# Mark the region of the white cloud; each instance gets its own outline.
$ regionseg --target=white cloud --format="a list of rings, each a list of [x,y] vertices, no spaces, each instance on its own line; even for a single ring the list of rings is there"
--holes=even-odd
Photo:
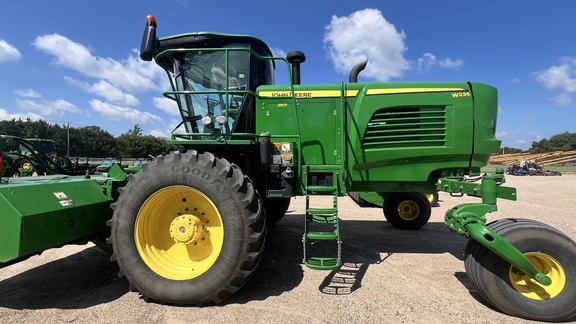
[[[287,54],[284,50],[280,49],[281,48],[272,47],[271,49],[273,57],[281,57],[285,58]]]
[[[105,118],[113,121],[128,120],[135,124],[145,124],[149,122],[156,121],[161,121],[161,118],[153,114],[147,112],[143,112],[132,108],[114,105],[109,103],[98,100],[91,100],[90,104],[93,110],[100,114]]]
[[[426,71],[432,68],[458,69],[464,65],[464,60],[457,58],[439,58],[434,54],[427,52],[415,61],[409,61],[403,56],[407,49],[405,43],[406,36],[404,31],[397,31],[394,25],[386,20],[378,9],[365,9],[356,12],[346,17],[333,16],[330,23],[326,28],[324,43],[335,69],[342,74],[348,74],[354,65],[367,58],[369,63],[361,75],[369,78],[386,81],[392,78],[402,77],[405,71],[412,69]]]
[[[20,119],[25,120],[29,118],[33,121],[43,120],[44,118],[41,116],[35,113],[16,113],[18,114],[9,113],[7,110],[0,108],[0,120],[9,120],[16,119],[16,120]]]
[[[0,62],[19,61],[21,57],[21,54],[17,48],[12,45],[1,39],[0,40]]]
[[[38,113],[42,116],[50,116],[52,115],[63,116],[67,113],[79,113],[81,110],[71,103],[61,99],[53,101],[43,100],[39,101],[28,99],[17,99],[16,102],[18,108],[23,110],[34,111]]]
[[[424,71],[437,66],[441,68],[456,69],[460,68],[464,63],[464,61],[460,59],[453,59],[449,58],[443,59],[439,59],[433,54],[428,52],[423,54],[423,56],[417,59],[416,64],[418,70]]]
[[[98,82],[91,85],[89,83],[78,80],[73,79],[69,77],[64,77],[65,80],[71,84],[77,85],[85,91],[102,97],[111,102],[115,104],[123,105],[128,106],[136,106],[140,105],[139,100],[133,95],[127,93],[112,85],[106,81],[102,80]]]
[[[154,97],[153,100],[153,105],[159,109],[170,115],[176,116],[180,116],[177,103],[173,100],[169,99],[165,97]]]
[[[547,70],[541,71],[535,73],[536,79],[539,83],[543,85],[546,89],[560,92],[560,94],[552,98],[552,101],[561,106],[566,106],[571,104],[572,102],[571,94],[576,92],[576,58],[565,57],[560,60],[560,64],[549,67]]]
[[[572,102],[572,98],[570,94],[566,93],[562,93],[550,99],[557,105],[560,106],[569,106]]]
[[[447,58],[439,61],[438,60],[438,64],[441,68],[456,69],[460,68],[464,63],[464,60],[457,58],[459,59],[455,59]]]
[[[149,135],[154,136],[160,138],[168,138],[170,137],[168,133],[168,132],[163,131],[155,129],[150,131]]]
[[[369,59],[369,63],[361,75],[370,78],[385,81],[391,78],[403,76],[404,71],[409,69],[409,64],[403,55],[406,50],[404,42],[406,36],[403,31],[398,32],[393,24],[387,21],[378,9],[366,9],[356,12],[346,17],[333,16],[329,25],[325,27],[324,43],[335,68],[339,73],[348,74],[354,65],[365,59]]]
[[[535,133],[521,133],[501,131],[496,133],[496,138],[502,140],[502,147],[507,147],[518,148],[526,150],[531,146],[532,142],[541,140],[541,136]]]
[[[31,89],[20,89],[14,91],[15,95],[19,97],[34,98],[41,98],[42,96],[41,94]]]
[[[58,34],[52,34],[37,37],[34,42],[35,47],[55,57],[55,63],[60,66],[72,69],[87,76],[105,80],[116,87],[132,93],[142,92],[158,88],[165,88],[166,82],[166,73],[153,62],[142,61],[138,56],[138,51],[134,50],[127,58],[119,61],[109,58],[101,57],[92,55],[87,47]]]

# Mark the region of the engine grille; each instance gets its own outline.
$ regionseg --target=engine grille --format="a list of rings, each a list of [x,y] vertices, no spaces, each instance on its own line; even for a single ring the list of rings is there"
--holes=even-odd
[[[362,143],[362,149],[387,148],[410,147],[421,147],[444,146],[446,137],[446,118],[445,107],[404,107],[384,108],[376,111],[371,118],[368,124]]]

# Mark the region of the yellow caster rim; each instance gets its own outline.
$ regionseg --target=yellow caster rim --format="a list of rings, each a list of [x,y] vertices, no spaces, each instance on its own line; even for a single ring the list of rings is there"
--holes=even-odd
[[[407,220],[413,220],[417,218],[420,212],[418,205],[416,202],[410,200],[406,200],[401,202],[398,206],[398,214],[402,219]]]
[[[513,288],[526,297],[535,300],[547,300],[555,297],[560,294],[565,287],[566,281],[566,274],[562,266],[553,258],[547,254],[536,252],[531,252],[524,254],[538,270],[552,279],[552,284],[546,287],[527,275],[518,272],[515,268],[511,267],[509,275]]]

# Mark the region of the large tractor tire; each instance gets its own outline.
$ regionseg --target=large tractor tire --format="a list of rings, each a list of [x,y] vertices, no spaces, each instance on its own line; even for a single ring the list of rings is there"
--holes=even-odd
[[[112,206],[114,213],[108,224],[112,227],[110,240],[114,253],[112,259],[117,261],[120,268],[120,275],[125,275],[133,290],[139,291],[145,299],[163,303],[201,305],[221,302],[245,284],[259,263],[264,246],[266,232],[265,219],[260,198],[252,183],[237,166],[208,153],[198,154],[195,150],[181,154],[177,152],[156,159],[130,178],[126,186],[120,189],[120,197]]]
[[[502,219],[486,225],[525,254],[538,270],[552,279],[552,284],[548,286],[542,285],[509,264],[490,250],[474,240],[468,242],[465,253],[465,266],[468,276],[480,295],[494,307],[502,312],[510,315],[538,321],[567,321],[576,317],[576,243],[566,235],[547,225],[535,221],[524,219]]]
[[[264,199],[264,208],[266,215],[266,224],[269,226],[273,226],[283,218],[288,210],[289,206],[290,206],[291,198],[277,197],[270,197]]]
[[[429,220],[431,213],[431,208],[429,200],[424,194],[417,192],[405,192],[392,194],[390,198],[384,200],[383,210],[385,217],[390,224],[396,228],[413,230],[418,229],[425,225]]]

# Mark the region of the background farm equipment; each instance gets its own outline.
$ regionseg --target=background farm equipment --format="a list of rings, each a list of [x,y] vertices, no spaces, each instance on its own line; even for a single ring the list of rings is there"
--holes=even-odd
[[[47,140],[32,140],[6,135],[0,135],[0,148],[3,152],[5,169],[4,176],[12,177],[29,176],[35,176],[51,174],[75,174],[70,161],[53,153],[47,153],[52,151],[51,141]],[[34,144],[39,142],[41,146]]]
[[[152,158],[138,158],[134,160],[133,164],[129,167],[123,168],[124,172],[131,174],[138,172],[142,167],[144,165],[152,161],[154,159]]]
[[[104,159],[103,159],[102,163],[97,166],[95,170],[95,173],[101,174],[105,173],[109,171],[113,165],[117,165],[121,167],[122,167],[122,159],[120,158],[106,158]]]
[[[73,157],[69,159],[69,163],[71,164],[75,174],[94,174],[97,166],[90,163],[90,158],[86,157]]]
[[[532,175],[531,171],[526,167],[524,166],[520,166],[520,164],[512,164],[514,165],[508,167],[506,170],[506,174],[511,175],[519,176],[528,175]]]
[[[359,83],[357,78],[368,62],[361,62],[352,69],[348,84],[300,85],[300,66],[307,58],[300,51],[289,52],[286,58],[277,58],[263,41],[251,36],[208,33],[191,33],[157,39],[155,17],[147,16],[140,57],[155,62],[165,70],[173,88],[164,95],[177,103],[182,120],[168,142],[184,149],[157,158],[129,177],[116,163],[101,176],[46,176],[34,181],[10,178],[0,184],[0,263],[15,262],[54,246],[90,240],[105,248],[112,246],[112,257],[132,287],[147,300],[180,305],[203,305],[223,302],[247,282],[258,265],[265,246],[267,228],[283,218],[293,197],[305,196],[304,231],[302,241],[303,264],[313,269],[334,270],[343,265],[338,198],[350,192],[375,192],[386,200],[385,215],[416,207],[429,210],[429,200],[419,192],[441,191],[477,197],[482,201],[458,205],[446,212],[445,221],[449,229],[470,240],[464,252],[466,271],[479,296],[504,313],[533,320],[562,321],[576,317],[576,242],[546,224],[520,219],[505,219],[486,224],[486,214],[496,211],[497,198],[516,200],[516,189],[505,186],[504,169],[482,176],[479,169],[487,163],[491,154],[498,151],[501,143],[496,137],[497,90],[489,85],[473,82]],[[291,77],[287,85],[274,85],[274,68],[284,66]],[[401,221],[415,229],[427,222],[413,213]],[[318,196],[328,196],[328,206],[318,204]],[[35,197],[36,204],[31,205],[28,197]]]
[[[542,176],[560,176],[563,174],[562,173],[558,171],[546,170],[541,166],[537,164],[535,160],[531,160],[527,161],[523,161],[525,167],[529,170],[531,175]]]

